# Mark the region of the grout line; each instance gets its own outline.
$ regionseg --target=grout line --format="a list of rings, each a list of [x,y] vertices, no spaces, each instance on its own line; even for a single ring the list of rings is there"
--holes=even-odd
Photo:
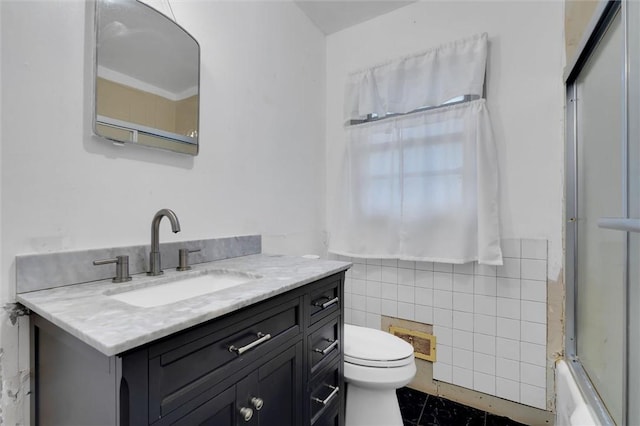
[[[420,414],[416,423],[416,425],[420,425],[425,408],[427,404],[427,402],[430,396],[429,394],[425,394],[426,396],[425,400],[424,400]]]

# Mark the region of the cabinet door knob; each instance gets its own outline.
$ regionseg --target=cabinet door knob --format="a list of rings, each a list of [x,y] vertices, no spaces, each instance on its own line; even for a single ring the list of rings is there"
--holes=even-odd
[[[250,401],[251,403],[254,407],[256,411],[260,411],[264,404],[264,402],[261,398],[257,397],[252,397]]]
[[[246,422],[250,421],[253,415],[253,411],[251,408],[245,407],[241,407],[239,411],[244,421]]]

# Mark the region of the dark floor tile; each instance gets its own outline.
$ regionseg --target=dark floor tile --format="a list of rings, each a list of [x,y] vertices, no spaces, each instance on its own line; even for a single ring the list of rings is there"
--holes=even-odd
[[[429,396],[426,403],[421,417],[418,423],[419,426],[485,426],[486,412],[479,410],[454,402],[441,398],[433,396]]]
[[[515,421],[506,417],[496,416],[498,415],[487,414],[486,426],[526,426],[526,425]]]
[[[428,395],[418,391],[405,387],[396,390],[402,418],[406,426],[408,421],[410,425],[414,425],[418,422]]]

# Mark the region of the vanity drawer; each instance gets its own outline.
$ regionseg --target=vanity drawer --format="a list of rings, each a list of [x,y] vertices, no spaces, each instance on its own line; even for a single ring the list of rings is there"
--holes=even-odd
[[[342,350],[340,323],[340,316],[336,316],[331,318],[323,324],[314,332],[309,335],[309,360],[310,370],[312,375],[323,365],[335,358]]]
[[[340,312],[342,304],[342,274],[329,277],[319,282],[310,293],[309,311],[310,315],[310,323],[313,324],[333,313]]]
[[[310,404],[311,424],[315,424],[319,419],[323,418],[328,411],[332,411],[335,407],[340,405],[340,401],[344,396],[344,390],[340,378],[340,370],[336,364],[334,368],[328,369],[318,380],[314,381],[310,395]]]
[[[217,383],[230,374],[270,353],[301,333],[301,306],[299,297],[286,303],[264,310],[248,309],[232,315],[217,323],[218,327],[206,334],[186,343],[178,335],[180,346],[163,352],[151,346],[149,364],[149,418],[151,423],[160,418]],[[166,346],[174,346],[172,341],[162,343]]]

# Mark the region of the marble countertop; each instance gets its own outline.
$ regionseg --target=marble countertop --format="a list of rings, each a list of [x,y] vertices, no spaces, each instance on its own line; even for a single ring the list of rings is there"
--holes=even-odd
[[[309,259],[302,257],[258,254],[193,265],[193,269],[185,273],[167,269],[162,277],[148,277],[144,274],[134,275],[132,281],[119,284],[104,280],[18,294],[17,301],[44,318],[108,356],[118,354],[242,308],[347,269],[351,264],[347,262]],[[261,277],[244,284],[161,306],[145,308],[135,306],[113,299],[109,294],[119,293],[125,288],[142,288],[155,284],[159,279],[169,280],[175,277],[190,277],[211,269],[218,269],[243,272]]]

